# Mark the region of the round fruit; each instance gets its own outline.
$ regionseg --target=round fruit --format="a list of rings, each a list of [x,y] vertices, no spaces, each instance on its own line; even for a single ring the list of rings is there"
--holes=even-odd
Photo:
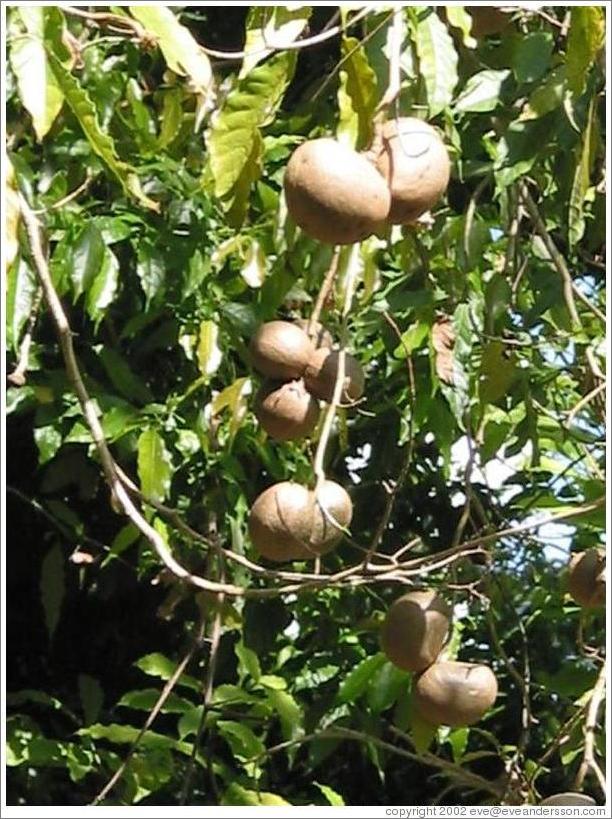
[[[393,224],[406,224],[412,222],[435,205],[447,188],[450,174],[450,163],[446,148],[435,130],[427,123],[414,117],[387,121],[382,128],[383,146],[377,160],[377,167],[387,181],[391,194],[391,205],[387,221]]]
[[[314,558],[331,550],[342,537],[342,528],[348,527],[352,518],[352,504],[349,496],[341,486],[332,481],[324,481],[316,501],[314,492],[296,483],[286,481],[271,486],[258,496],[251,509],[248,524],[251,540],[260,554],[271,561],[282,562],[290,560]]]
[[[308,331],[309,320],[305,319],[300,319],[295,322],[309,337],[314,344],[315,348],[319,348],[323,347],[331,350],[333,346],[333,338],[330,332],[319,322],[316,321],[311,332]]]
[[[404,670],[414,672],[422,671],[434,663],[443,647],[449,629],[451,610],[443,599],[433,591],[415,591],[406,594],[394,601],[387,613],[381,632],[381,646],[388,659],[398,667]]]
[[[339,365],[339,352],[321,348],[313,353],[309,361],[304,374],[304,379],[306,387],[311,394],[318,398],[328,402],[332,401]],[[364,389],[364,373],[357,359],[345,352],[345,372],[344,383],[341,398],[341,403],[352,403],[356,401],[362,396]]]
[[[556,794],[546,798],[539,804],[543,806],[592,806],[596,805],[595,800],[588,796],[580,793],[572,792],[563,792],[565,793]]]
[[[361,240],[370,235],[387,217],[390,204],[390,195],[384,180],[374,166],[367,159],[350,148],[330,138],[322,138],[305,142],[294,151],[287,165],[284,178],[284,189],[288,211],[295,222],[312,238],[333,244],[350,244]]]
[[[305,332],[293,323],[282,321],[271,321],[260,326],[251,340],[250,349],[253,366],[262,374],[270,378],[282,381],[296,379],[301,377],[313,351],[313,345]]]
[[[568,589],[571,596],[579,605],[589,608],[604,606],[606,601],[605,558],[605,551],[597,548],[593,548],[575,554],[570,558],[568,573]]]
[[[424,719],[434,725],[445,725],[454,727],[471,725],[479,720],[495,701],[498,689],[495,674],[486,666],[462,662],[446,661],[433,664],[420,675],[414,688],[414,704],[416,709]]]
[[[271,438],[282,441],[293,440],[308,436],[316,426],[319,416],[319,407],[317,402],[306,390],[302,380],[296,380],[285,383],[267,382],[262,385],[255,399],[255,413],[261,425]]]

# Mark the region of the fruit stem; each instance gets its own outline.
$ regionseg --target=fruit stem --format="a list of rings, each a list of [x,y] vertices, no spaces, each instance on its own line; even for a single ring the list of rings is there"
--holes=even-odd
[[[308,336],[312,338],[315,333],[316,324],[319,320],[321,312],[329,295],[334,280],[337,272],[340,253],[340,247],[336,246],[327,272],[322,285],[317,296],[316,302],[308,321],[307,330]]]

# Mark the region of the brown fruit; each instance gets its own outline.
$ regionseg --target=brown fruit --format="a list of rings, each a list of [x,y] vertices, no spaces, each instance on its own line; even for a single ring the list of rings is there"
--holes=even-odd
[[[491,669],[484,665],[478,665],[462,662],[444,661],[433,664],[420,675],[416,682],[413,698],[415,708],[426,721],[434,725],[445,725],[453,727],[470,725],[478,721],[495,702],[498,690],[496,678]]]
[[[312,353],[304,374],[304,380],[306,387],[311,394],[320,399],[330,402],[333,397],[339,362],[339,351],[331,351],[325,348],[321,348]],[[360,364],[354,357],[345,352],[345,373],[344,384],[341,396],[341,403],[351,403],[356,401],[362,396],[364,389],[364,374]]]
[[[605,606],[606,598],[605,559],[605,551],[594,547],[586,551],[575,553],[570,560],[568,570],[568,589],[571,596],[579,605],[589,608]]]
[[[251,340],[250,350],[253,366],[262,374],[272,379],[283,381],[297,379],[301,377],[313,351],[313,346],[306,333],[293,323],[282,321],[271,321],[260,326]]]
[[[287,165],[284,178],[284,189],[288,211],[295,222],[312,238],[333,244],[349,244],[359,241],[372,234],[387,217],[390,204],[390,195],[384,180],[371,162],[350,148],[330,138],[321,138],[305,142],[294,151]]]
[[[267,559],[277,562],[299,559],[310,559],[330,551],[342,537],[342,531],[329,517],[345,529],[352,519],[352,504],[349,496],[341,486],[332,481],[325,481],[319,492],[318,501],[315,501],[315,493],[299,484],[285,481],[271,486],[258,496],[251,509],[248,523],[251,540],[259,553]],[[322,506],[327,510],[327,515],[322,512]]]
[[[472,18],[471,34],[476,38],[480,38],[488,35],[502,32],[510,24],[510,15],[493,6],[483,6],[466,6],[465,8]]]
[[[315,429],[319,416],[319,406],[317,402],[307,391],[302,380],[296,380],[284,383],[273,382],[265,382],[259,390],[255,400],[255,414],[262,427],[271,438],[282,441],[293,440],[308,436]]]
[[[333,345],[333,338],[330,332],[319,322],[316,321],[310,334],[308,331],[309,320],[305,319],[298,319],[295,323],[307,334],[316,348],[323,348],[332,349]]]
[[[543,800],[539,805],[546,806],[592,806],[596,805],[595,800],[588,796],[580,793],[572,792],[565,792],[558,794],[552,795]]]
[[[406,594],[394,601],[387,613],[381,632],[381,646],[388,659],[398,667],[406,671],[420,672],[435,662],[442,648],[449,629],[451,610],[444,600],[434,591],[415,591]]]
[[[446,148],[435,130],[427,123],[414,117],[387,121],[383,127],[383,148],[377,159],[377,167],[387,181],[391,194],[391,205],[387,221],[393,224],[406,224],[412,222],[435,205],[447,188],[450,174],[450,162]]]

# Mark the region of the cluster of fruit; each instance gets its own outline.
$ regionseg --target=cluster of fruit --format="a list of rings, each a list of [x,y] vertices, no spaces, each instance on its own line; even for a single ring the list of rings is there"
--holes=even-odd
[[[255,399],[255,413],[262,427],[270,437],[280,441],[295,440],[312,434],[320,415],[319,400],[330,402],[333,398],[339,367],[339,352],[333,349],[333,340],[329,332],[318,323],[309,330],[308,322],[301,320],[297,322],[273,321],[262,325],[251,340],[250,352],[253,365],[265,379]],[[297,483],[285,481],[270,486],[255,501],[249,514],[249,531],[252,542],[259,554],[271,561],[280,562],[315,558],[329,551],[337,544],[352,518],[352,504],[348,493],[336,482],[328,480],[315,492]],[[343,403],[353,403],[363,395],[364,379],[362,368],[354,357],[345,352],[344,375],[340,398]]]
[[[450,163],[446,148],[433,127],[419,119],[407,117],[388,121],[381,126],[368,152],[359,153],[332,138],[322,138],[308,141],[299,146],[290,158],[284,177],[284,189],[288,212],[296,223],[310,236],[320,241],[343,245],[361,241],[387,224],[409,224],[433,207],[447,188],[450,171]]]
[[[381,632],[381,646],[388,659],[399,668],[417,674],[413,689],[413,707],[423,720],[433,725],[466,726],[477,722],[495,702],[498,690],[496,677],[487,665],[453,661],[442,661],[439,657],[449,634],[451,610],[439,594],[430,590],[410,592],[394,601],[387,613]]]

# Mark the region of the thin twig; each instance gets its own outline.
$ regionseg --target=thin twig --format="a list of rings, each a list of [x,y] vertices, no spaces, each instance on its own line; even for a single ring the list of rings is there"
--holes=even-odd
[[[22,339],[19,350],[19,356],[17,364],[11,373],[7,375],[7,380],[14,385],[18,387],[24,386],[26,382],[26,377],[29,361],[29,356],[33,338],[33,332],[37,321],[43,294],[42,290],[39,286],[35,294],[29,314],[25,333]]]
[[[583,758],[574,783],[575,790],[580,790],[589,771],[594,773],[605,799],[607,799],[607,790],[605,778],[595,758],[595,732],[597,727],[598,713],[604,697],[606,681],[606,662],[600,669],[589,703],[584,729],[585,742]]]
[[[315,334],[316,325],[319,321],[321,312],[327,300],[337,272],[340,253],[340,246],[335,246],[331,261],[318,294],[314,307],[308,321],[307,328],[307,333],[310,337]]]
[[[201,645],[204,634],[204,625],[201,623],[192,646],[180,662],[172,675],[166,683],[146,721],[132,743],[128,752],[121,765],[94,799],[91,804],[96,805],[103,801],[119,781],[123,775],[133,755],[137,749],[144,735],[148,731],[160,712],[169,696],[192,658]]]
[[[59,200],[46,207],[31,211],[36,215],[39,215],[51,210],[59,209],[77,198],[88,189],[94,177],[91,169],[87,169],[86,176],[83,182],[75,189]]]
[[[575,417],[583,408],[607,387],[607,382],[604,381],[600,383],[586,395],[582,397],[569,413],[564,425],[568,429],[570,428]]]

